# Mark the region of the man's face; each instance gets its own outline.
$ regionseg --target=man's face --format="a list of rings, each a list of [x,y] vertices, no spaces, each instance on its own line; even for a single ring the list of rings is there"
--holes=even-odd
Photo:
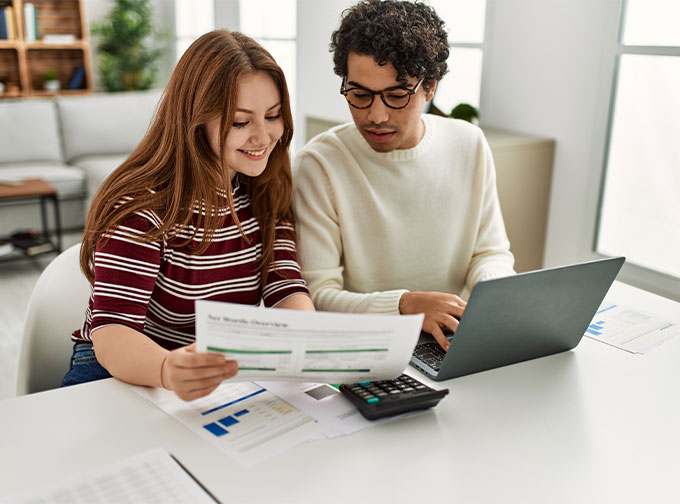
[[[435,85],[427,92],[422,85],[411,97],[409,103],[404,109],[393,109],[386,106],[379,95],[375,95],[372,105],[364,110],[350,106],[350,111],[356,126],[364,138],[376,152],[390,152],[396,149],[407,149],[415,147],[420,141],[424,133],[424,126],[420,117],[425,103],[433,98]],[[391,63],[381,66],[370,56],[352,52],[348,55],[347,66],[346,88],[359,87],[372,91],[378,91],[404,84],[397,81],[397,72]],[[417,85],[419,79],[415,77],[408,77],[407,88],[412,89]]]

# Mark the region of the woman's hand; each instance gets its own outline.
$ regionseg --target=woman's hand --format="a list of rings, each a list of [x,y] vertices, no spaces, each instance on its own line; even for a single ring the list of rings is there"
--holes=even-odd
[[[209,353],[196,353],[195,343],[169,352],[163,360],[161,367],[161,383],[165,389],[174,391],[176,395],[186,401],[190,401],[208,395],[218,387],[221,382],[236,375],[238,370],[237,361],[227,360],[222,355]]]
[[[455,333],[467,303],[455,295],[437,292],[406,292],[401,297],[399,303],[400,314],[414,314],[421,313],[425,314],[422,330],[431,334],[443,349],[447,351],[450,343],[441,329],[448,328]]]

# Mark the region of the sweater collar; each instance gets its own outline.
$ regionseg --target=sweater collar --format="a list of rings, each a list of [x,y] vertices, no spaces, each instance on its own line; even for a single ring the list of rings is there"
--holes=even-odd
[[[232,188],[231,192],[232,198],[235,197],[240,188],[240,178],[238,173],[231,181]],[[216,190],[218,194],[222,197],[226,199],[228,194],[226,189],[217,187]]]

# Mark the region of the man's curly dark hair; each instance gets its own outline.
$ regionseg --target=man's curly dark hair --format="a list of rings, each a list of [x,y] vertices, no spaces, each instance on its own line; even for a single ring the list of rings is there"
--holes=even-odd
[[[330,50],[334,53],[334,72],[344,78],[347,74],[347,60],[350,52],[371,56],[380,65],[391,63],[397,71],[398,82],[405,82],[408,76],[424,78],[423,86],[428,90],[434,81],[440,81],[447,71],[447,59],[449,55],[449,48],[444,23],[432,8],[422,3],[392,0],[367,0],[343,11],[341,25],[331,36]]]

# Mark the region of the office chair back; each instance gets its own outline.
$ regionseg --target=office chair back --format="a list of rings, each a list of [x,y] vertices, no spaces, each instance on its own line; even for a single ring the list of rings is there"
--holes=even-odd
[[[82,325],[85,312],[90,294],[90,285],[80,270],[79,265],[80,244],[71,247],[56,257],[44,270],[38,280],[30,298],[24,322],[19,355],[16,396],[57,388],[68,370],[72,351],[71,333]]]

